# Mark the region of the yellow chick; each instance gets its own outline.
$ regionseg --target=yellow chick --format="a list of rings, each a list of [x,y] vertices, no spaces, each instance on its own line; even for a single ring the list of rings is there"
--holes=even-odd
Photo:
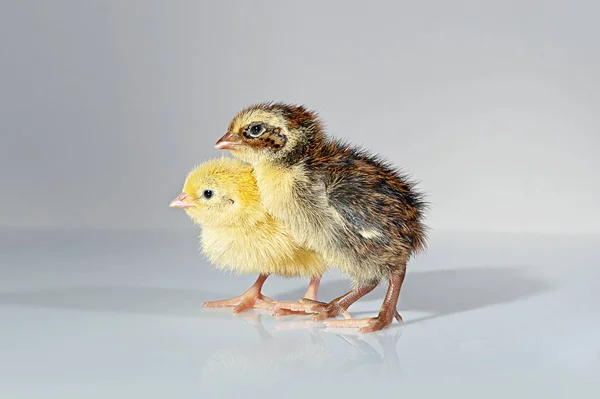
[[[263,308],[271,308],[284,303],[275,301],[261,294],[263,284],[271,273],[287,277],[303,276],[311,279],[304,299],[315,301],[322,274],[327,270],[323,259],[315,252],[299,246],[282,223],[272,217],[262,206],[258,189],[251,166],[234,158],[221,158],[208,161],[194,168],[186,178],[182,193],[170,203],[170,208],[183,208],[194,223],[201,226],[200,244],[202,251],[214,265],[222,269],[231,271],[237,274],[250,273],[258,273],[259,277],[252,287],[238,297],[221,301],[205,302],[205,307],[234,307],[233,313],[239,313],[254,307]]]

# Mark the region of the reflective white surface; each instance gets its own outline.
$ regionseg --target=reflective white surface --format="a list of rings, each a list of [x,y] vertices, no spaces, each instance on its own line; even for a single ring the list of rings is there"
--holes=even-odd
[[[198,254],[195,229],[180,231],[0,231],[0,398],[247,398],[366,397],[437,397],[451,395],[473,398],[600,397],[600,240],[593,236],[510,235],[438,233],[433,236],[429,252],[411,262],[398,307],[406,322],[379,333],[359,336],[354,330],[324,330],[300,316],[276,318],[257,310],[233,317],[230,310],[204,310],[200,302],[238,295],[252,283],[256,276],[232,276],[216,271]],[[263,293],[277,299],[293,300],[303,295],[307,281],[274,277],[267,281]],[[344,293],[350,283],[336,271],[325,275],[319,297],[325,301]],[[354,317],[376,314],[386,289],[384,285],[349,309]]]

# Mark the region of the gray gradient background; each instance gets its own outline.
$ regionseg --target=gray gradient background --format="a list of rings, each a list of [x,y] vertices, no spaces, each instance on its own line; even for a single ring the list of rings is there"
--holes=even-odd
[[[486,1],[363,2],[169,1],[28,1],[3,0],[0,7],[0,177],[1,188],[0,227],[137,228],[187,227],[189,221],[166,208],[170,199],[179,192],[185,174],[195,163],[220,154],[213,146],[238,108],[257,101],[280,100],[302,103],[319,110],[330,131],[382,154],[414,175],[433,203],[428,222],[436,230],[600,233],[599,193],[600,147],[600,68],[598,4],[592,1]]]
[[[266,1],[0,0],[0,399],[167,398],[409,398],[459,396],[463,398],[600,398],[599,242],[600,146],[600,3],[577,1],[476,1],[368,2]],[[376,334],[357,336],[354,330],[323,329],[302,317],[274,318],[256,309],[233,317],[230,310],[202,309],[200,302],[238,296],[257,276],[234,276],[218,271],[197,253],[197,230],[183,212],[167,208],[170,200],[179,193],[186,173],[195,163],[224,154],[212,148],[234,114],[245,105],[266,99],[299,102],[319,110],[331,132],[380,153],[415,176],[433,204],[427,221],[433,229],[429,251],[410,262],[398,307],[405,321]],[[305,292],[306,280],[270,277],[263,292],[277,300],[295,300]],[[386,293],[383,284],[349,309],[353,317],[375,316]],[[334,270],[324,276],[318,298],[329,301],[348,290],[349,280]]]
[[[600,398],[600,322],[598,315],[600,268],[600,178],[600,3],[577,1],[477,1],[367,2],[67,0],[0,0],[0,397],[13,399],[178,398],[385,398],[389,397],[538,398]],[[197,230],[183,212],[167,208],[170,200],[179,193],[186,173],[195,163],[224,154],[212,148],[235,113],[245,105],[266,99],[299,102],[319,110],[330,132],[380,153],[415,176],[433,204],[427,222],[433,229],[429,252],[411,261],[398,306],[405,321],[376,334],[357,336],[354,330],[323,329],[302,317],[274,318],[256,309],[234,317],[230,310],[203,310],[201,301],[231,298],[246,289],[257,276],[232,276],[215,269],[197,252]],[[263,293],[276,299],[295,300],[306,290],[306,280],[272,276]],[[349,280],[334,270],[324,276],[318,298],[329,301],[348,290]],[[384,284],[349,309],[353,317],[375,316],[386,293]]]

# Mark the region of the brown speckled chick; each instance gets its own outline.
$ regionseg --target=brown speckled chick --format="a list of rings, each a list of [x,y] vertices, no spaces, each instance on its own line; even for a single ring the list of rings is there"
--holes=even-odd
[[[317,313],[314,320],[322,320],[342,314],[352,304],[375,288],[381,280],[389,281],[389,287],[378,316],[374,318],[327,321],[326,325],[334,327],[361,327],[360,332],[377,331],[391,324],[394,318],[402,320],[396,308],[409,257],[426,247],[426,227],[423,222],[423,214],[426,204],[422,196],[407,177],[384,161],[359,148],[327,136],[317,114],[301,106],[278,103],[263,103],[251,106],[239,112],[231,122],[227,133],[216,143],[216,148],[228,150],[236,157],[252,164],[262,200],[267,210],[286,225],[299,242],[321,254],[329,265],[336,265],[353,280],[354,285],[351,291],[327,304],[305,300],[287,308]]]

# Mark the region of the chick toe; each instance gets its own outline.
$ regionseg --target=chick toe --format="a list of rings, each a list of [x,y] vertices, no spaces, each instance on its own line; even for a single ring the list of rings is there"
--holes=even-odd
[[[253,308],[257,308],[268,309],[273,306],[273,301],[269,298],[263,296],[259,294],[258,296],[254,297],[248,297],[243,300],[239,305],[235,306],[233,310],[233,314],[236,314],[244,312]]]
[[[359,333],[368,333],[382,330],[391,324],[395,318],[400,323],[404,322],[401,316],[396,309],[392,311],[385,309],[377,317],[371,318],[366,318],[347,320],[329,320],[324,322],[326,327],[339,328],[359,328]]]
[[[268,277],[268,275],[260,275],[255,283],[247,290],[242,294],[234,298],[218,301],[204,302],[203,306],[210,308],[223,307],[233,307],[233,313],[236,314],[246,311],[252,308],[269,308],[273,307],[274,301],[270,298],[262,295],[261,290],[264,283]]]
[[[359,328],[359,333],[368,333],[378,331],[383,329],[390,325],[393,321],[378,316],[374,318],[368,318],[345,320],[330,320],[323,322],[327,328]]]

